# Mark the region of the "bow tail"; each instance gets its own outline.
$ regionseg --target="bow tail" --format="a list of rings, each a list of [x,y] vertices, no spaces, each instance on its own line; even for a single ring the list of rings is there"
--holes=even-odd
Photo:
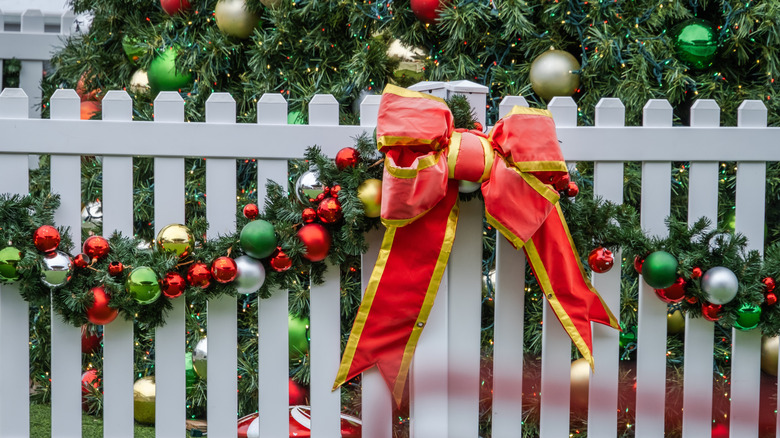
[[[402,227],[389,225],[385,233],[379,255],[353,326],[334,385],[334,389],[361,373],[377,365],[396,402],[400,405],[409,368],[417,343],[430,313],[453,245],[458,215],[458,181],[450,180],[445,197],[423,216]]]

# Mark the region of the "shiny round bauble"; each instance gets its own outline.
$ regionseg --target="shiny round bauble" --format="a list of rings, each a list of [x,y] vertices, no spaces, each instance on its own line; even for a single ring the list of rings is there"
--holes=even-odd
[[[685,317],[679,309],[667,314],[667,334],[674,334],[683,333],[685,326]]]
[[[125,286],[127,292],[140,304],[149,304],[155,302],[161,295],[161,290],[158,276],[152,268],[141,266],[133,269],[128,276]]]
[[[118,315],[118,310],[109,306],[110,298],[103,287],[102,286],[91,289],[94,299],[93,303],[86,311],[86,315],[89,322],[96,325],[106,325],[115,320]]]
[[[364,215],[372,218],[379,217],[381,213],[382,187],[382,180],[372,178],[364,181],[358,186],[357,195],[363,206],[364,210]]]
[[[235,259],[237,267],[237,276],[235,282],[237,292],[243,294],[248,294],[257,292],[263,286],[266,276],[265,268],[262,263],[255,259],[245,255],[241,255]]]
[[[142,95],[150,92],[151,88],[149,82],[148,74],[146,71],[139,69],[132,76],[129,84],[127,88],[132,93]]]
[[[207,337],[202,337],[198,342],[192,352],[192,359],[193,367],[198,376],[203,380],[207,380],[207,361],[208,357],[207,350],[208,344]]]
[[[82,227],[87,229],[96,228],[96,225],[101,224],[103,216],[102,209],[102,204],[100,200],[96,200],[98,201],[88,203],[83,207],[81,211]]]
[[[764,288],[765,292],[769,293],[774,291],[776,287],[776,283],[774,279],[771,277],[766,277],[761,280],[761,281],[764,286]]]
[[[666,288],[662,289],[656,289],[655,292],[659,299],[664,302],[668,304],[677,303],[685,299],[685,289],[687,284],[684,278],[678,277],[672,285]]]
[[[94,235],[96,236],[91,236],[85,240],[82,248],[84,253],[91,258],[101,259],[108,255],[110,248],[108,240],[101,236]]]
[[[113,276],[117,276],[123,273],[124,269],[124,267],[122,263],[117,261],[113,261],[109,264],[108,269],[109,275]]]
[[[295,360],[309,353],[309,320],[306,318],[300,318],[290,314],[288,319],[289,356],[291,360]]]
[[[698,298],[695,296],[688,296],[685,301],[691,304],[695,304],[698,302]]]
[[[333,224],[340,220],[343,216],[342,208],[338,199],[331,197],[327,197],[320,202],[317,209],[317,215],[322,222],[326,224]]]
[[[194,369],[191,352],[187,352],[185,355],[185,374],[186,388],[188,393],[192,390],[198,377]]]
[[[767,336],[763,336],[761,342],[761,369],[768,374],[772,376],[778,376],[778,349],[780,346],[780,337],[776,336],[771,337]]]
[[[311,208],[304,208],[302,212],[302,222],[305,223],[313,223],[317,218],[317,213],[315,209]]]
[[[570,177],[568,173],[565,173],[556,180],[553,184],[553,186],[556,190],[560,192],[568,189],[570,181]]]
[[[673,46],[677,54],[678,59],[693,69],[703,69],[710,66],[718,48],[718,35],[716,30],[712,24],[702,19],[690,19],[673,28],[671,32]]]
[[[237,438],[249,438],[250,428],[252,431],[251,438],[259,437],[259,424],[258,420],[259,414],[257,413],[253,413],[240,418],[237,421]]]
[[[41,262],[41,281],[50,288],[54,289],[65,285],[70,281],[73,271],[73,261],[69,255],[61,251],[54,251],[43,255]]]
[[[100,346],[101,340],[101,336],[97,332],[90,329],[90,326],[86,325],[81,325],[81,349],[82,353],[88,354],[92,354],[96,352]]]
[[[566,191],[566,196],[571,197],[576,197],[579,193],[579,189],[578,185],[574,182],[570,181],[568,185],[568,187]]]
[[[434,24],[438,18],[443,8],[450,3],[451,0],[410,0],[410,6],[412,11],[418,20],[426,24]]]
[[[309,199],[315,198],[323,192],[325,186],[320,182],[318,174],[315,171],[309,170],[300,175],[295,184],[295,194],[298,200],[301,204],[306,205],[309,201]]]
[[[167,298],[172,299],[177,298],[182,295],[186,288],[186,282],[183,276],[182,276],[177,272],[169,272],[161,279],[160,284],[162,292]]]
[[[87,397],[90,393],[94,391],[98,391],[101,379],[98,377],[98,373],[96,369],[90,369],[82,373],[81,379],[82,407],[84,410],[88,410]]]
[[[612,251],[602,247],[598,247],[591,251],[588,257],[588,264],[593,271],[597,273],[606,273],[613,267],[614,259]]]
[[[90,257],[83,253],[76,255],[73,259],[73,265],[78,268],[83,269],[87,268],[91,263],[91,261]]]
[[[471,193],[475,192],[481,188],[481,183],[464,180],[458,180],[458,189],[460,193]]]
[[[177,91],[191,82],[192,76],[189,71],[182,71],[176,67],[176,63],[178,48],[170,47],[165,49],[154,58],[150,64],[147,73],[150,86],[153,91]]]
[[[61,237],[58,231],[55,227],[48,225],[43,225],[36,230],[33,235],[33,244],[38,250],[44,253],[55,251],[60,243]]]
[[[313,262],[318,262],[324,260],[327,256],[331,243],[331,237],[328,231],[320,224],[307,224],[300,228],[297,234],[298,238],[302,241],[306,248],[303,257]]]
[[[678,263],[676,257],[665,251],[655,251],[646,257],[642,265],[641,272],[645,282],[655,289],[664,289],[672,285],[677,279],[677,273]]]
[[[123,50],[128,58],[132,63],[137,63],[141,57],[146,53],[146,49],[140,40],[127,34],[125,34],[122,39],[122,46]]]
[[[261,259],[270,256],[276,249],[277,245],[277,241],[273,225],[269,222],[264,220],[256,220],[246,224],[241,231],[239,239],[242,250],[248,255],[257,259]]]
[[[737,309],[737,318],[734,325],[737,328],[745,331],[755,329],[758,325],[760,321],[762,311],[760,306],[749,303],[744,303]]]
[[[211,276],[219,283],[228,283],[233,281],[236,279],[238,271],[236,262],[231,257],[221,256],[214,260],[211,267]]]
[[[580,75],[574,72],[580,69],[580,64],[575,57],[566,51],[558,50],[550,50],[541,54],[532,62],[529,73],[529,78],[534,92],[540,97],[547,101],[551,100],[554,96],[571,96],[576,92],[580,84]]]
[[[706,302],[702,302],[702,316],[709,321],[715,322],[719,320],[722,316],[720,313],[722,309],[722,305]]]
[[[184,258],[191,254],[195,246],[194,237],[189,228],[181,224],[169,224],[161,229],[156,236],[155,243],[158,250],[163,251],[173,252],[181,258]]]
[[[290,406],[302,405],[306,404],[308,396],[308,391],[306,387],[299,384],[290,377],[288,387],[289,403]]]
[[[269,264],[275,272],[282,272],[286,271],[290,269],[292,265],[292,261],[286,253],[279,247],[269,261]]]
[[[723,267],[715,267],[706,271],[703,276],[701,282],[701,286],[707,297],[708,301],[714,304],[718,304],[722,305],[727,303],[734,299],[738,291],[739,283],[735,274],[727,268]]]
[[[355,167],[358,163],[360,159],[360,155],[358,151],[354,148],[350,147],[346,147],[338,151],[335,157],[335,162],[336,166],[339,170],[343,170],[349,167]]]
[[[245,205],[243,209],[243,213],[244,217],[248,219],[253,220],[257,217],[259,213],[259,209],[257,205],[252,203]]]
[[[571,402],[575,409],[582,409],[588,406],[589,381],[590,367],[588,362],[585,358],[580,358],[572,362],[570,371],[571,395]]]
[[[338,198],[338,196],[341,190],[341,186],[337,184],[331,187],[329,192],[332,197],[334,198]]]
[[[154,376],[148,376],[137,380],[133,386],[134,410],[134,417],[135,421],[142,424],[155,425],[155,406],[156,386]]]
[[[189,0],[160,0],[160,4],[162,9],[168,14],[172,16],[178,13],[185,12],[189,10],[191,6]]]
[[[774,292],[770,292],[765,295],[765,301],[768,306],[772,306],[776,304],[778,300],[777,296]]]
[[[633,266],[638,275],[642,273],[642,267],[644,263],[645,257],[640,257],[638,254],[636,257],[635,255],[633,262]]]
[[[80,103],[80,120],[90,120],[94,118],[97,113],[101,111],[101,103],[96,101],[85,101]]]
[[[187,283],[194,287],[205,289],[210,285],[211,277],[211,273],[208,266],[204,263],[199,262],[191,265],[187,272]]]
[[[9,246],[0,250],[0,283],[10,283],[19,279],[20,277],[17,267],[22,258],[22,253],[17,248]]]
[[[216,5],[214,14],[218,28],[227,35],[242,39],[250,37],[253,33],[255,28],[259,22],[259,17],[248,11],[247,7],[246,0],[219,0]]]
[[[306,124],[306,118],[304,114],[300,111],[290,111],[288,114],[287,120],[287,124]]]
[[[700,278],[703,274],[703,273],[702,269],[698,267],[694,267],[691,271],[691,278],[694,279]]]

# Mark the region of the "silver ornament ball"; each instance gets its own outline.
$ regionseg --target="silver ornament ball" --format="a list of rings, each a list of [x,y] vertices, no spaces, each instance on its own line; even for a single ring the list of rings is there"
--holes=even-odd
[[[206,380],[207,378],[207,337],[203,337],[205,338],[200,339],[193,350],[192,355],[192,359],[193,367],[195,371],[201,379]]]
[[[102,223],[102,219],[103,215],[102,210],[102,204],[100,200],[89,203],[82,208],[81,215],[82,222],[83,222],[86,229],[95,228]]]
[[[237,267],[237,275],[235,281],[237,292],[243,294],[249,294],[257,292],[264,283],[266,275],[265,269],[262,263],[249,256],[243,255],[235,259]]]
[[[723,267],[715,267],[706,271],[702,278],[701,284],[702,290],[707,294],[707,300],[711,303],[719,305],[727,304],[736,296],[739,286],[738,280],[735,274],[727,268]]]
[[[47,286],[52,289],[61,287],[68,283],[71,278],[73,270],[73,262],[71,257],[67,254],[61,251],[54,251],[44,255],[41,264],[41,281]]]
[[[316,198],[316,196],[323,192],[324,186],[320,181],[317,173],[313,170],[309,170],[300,175],[295,185],[295,193],[298,200],[304,205],[309,205],[309,198]]]
[[[458,188],[460,193],[471,193],[475,192],[481,188],[481,183],[464,180],[459,180],[458,183],[459,187]]]
[[[580,75],[572,72],[580,69],[580,65],[574,56],[565,51],[557,50],[550,50],[538,56],[532,63],[529,74],[529,79],[535,93],[547,101],[551,100],[554,96],[570,96],[575,93],[579,87],[580,81]]]

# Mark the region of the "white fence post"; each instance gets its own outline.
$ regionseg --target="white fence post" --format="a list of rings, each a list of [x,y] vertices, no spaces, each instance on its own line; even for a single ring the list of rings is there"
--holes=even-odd
[[[237,426],[237,298],[233,296],[223,296],[208,301],[208,357],[207,378],[208,392],[207,415],[209,435],[223,437],[236,436]],[[208,158],[206,162],[206,198],[207,218],[209,225],[207,236],[211,239],[234,232],[236,227],[236,158]],[[206,103],[206,123],[236,123],[236,101],[227,93],[212,93]]]
[[[20,87],[24,89],[29,98],[29,114],[31,118],[39,118],[41,113],[41,98],[42,98],[40,86],[42,78],[43,68],[43,60],[22,60],[21,64],[20,81]],[[21,31],[25,33],[44,33],[44,24],[43,15],[41,10],[31,9],[24,12],[21,19]]]

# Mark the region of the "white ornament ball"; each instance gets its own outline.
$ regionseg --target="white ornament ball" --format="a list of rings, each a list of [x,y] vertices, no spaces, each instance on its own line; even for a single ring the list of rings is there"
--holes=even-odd
[[[71,35],[84,35],[88,34],[91,27],[94,16],[93,12],[83,12],[76,15],[70,27],[70,31]]]
[[[464,180],[459,180],[459,193],[471,193],[475,192],[481,188],[481,183]]]
[[[88,229],[96,228],[100,224],[102,223],[102,204],[100,200],[85,205],[81,212],[81,217],[84,227]]]
[[[732,300],[737,295],[739,284],[736,276],[730,269],[723,267],[715,267],[706,271],[701,279],[702,290],[707,294],[707,300],[711,303],[721,305],[726,304]]]
[[[259,433],[259,418],[255,418],[250,424],[250,425],[247,430],[247,438],[259,438],[260,434]]]
[[[203,337],[205,338],[200,339],[196,346],[193,350],[192,355],[192,359],[193,367],[195,371],[201,379],[206,380],[207,378],[207,337]]]
[[[235,259],[237,267],[237,276],[235,282],[237,288],[237,292],[243,294],[249,294],[257,292],[264,283],[266,275],[265,269],[262,263],[249,256],[243,255]]]
[[[140,69],[135,72],[131,78],[130,83],[128,87],[129,91],[135,94],[144,94],[149,92],[150,90],[148,75],[146,71]]]

